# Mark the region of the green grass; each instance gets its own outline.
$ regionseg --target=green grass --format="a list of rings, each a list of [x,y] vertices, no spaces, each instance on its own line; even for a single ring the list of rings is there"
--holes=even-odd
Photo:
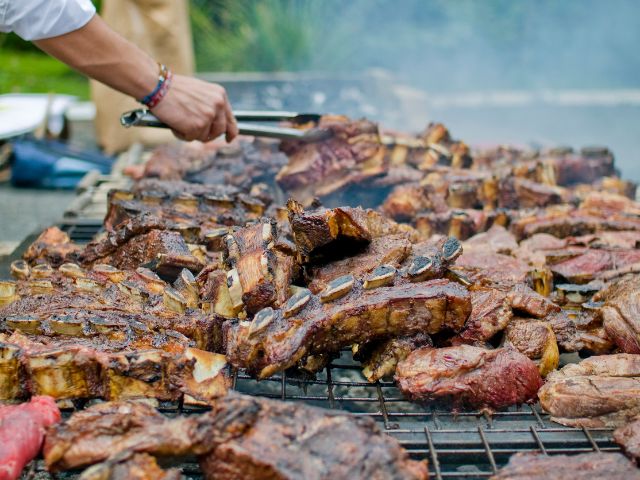
[[[83,99],[89,99],[89,84],[87,79],[60,62],[40,52],[33,51],[10,50],[2,48],[0,52],[0,93],[47,93],[70,94],[77,96]]]

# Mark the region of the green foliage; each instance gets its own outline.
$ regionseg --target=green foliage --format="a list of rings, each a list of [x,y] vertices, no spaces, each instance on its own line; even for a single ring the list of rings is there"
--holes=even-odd
[[[84,99],[89,98],[89,88],[87,79],[60,62],[47,56],[41,52],[17,51],[2,48],[0,52],[0,63],[2,67],[0,71],[0,93],[52,93],[71,94]]]

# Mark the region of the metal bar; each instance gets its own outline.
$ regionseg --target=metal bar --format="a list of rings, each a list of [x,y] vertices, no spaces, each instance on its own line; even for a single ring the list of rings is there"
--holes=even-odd
[[[335,400],[333,392],[333,386],[331,374],[331,365],[330,365],[326,367],[327,385],[327,389],[328,399],[331,409],[335,408]]]
[[[478,432],[482,441],[484,447],[488,458],[492,468],[493,472],[496,473],[498,469],[495,460],[493,453],[489,444],[487,440],[482,426],[478,426]]]
[[[380,410],[383,417],[384,424],[385,430],[389,430],[390,429],[388,417],[384,397],[382,391],[382,390],[379,384],[377,384],[376,389],[380,406]]]
[[[287,372],[283,371],[281,379],[281,400],[286,400],[286,373]]]
[[[538,446],[542,454],[546,455],[548,454],[546,449],[539,435],[538,434],[536,427],[532,425],[530,428],[531,433],[535,440]]]
[[[601,451],[600,448],[595,441],[590,433],[586,427],[582,427],[582,431],[591,445],[594,451],[599,453]]]
[[[432,463],[433,467],[435,471],[436,477],[437,480],[441,480],[442,478],[437,452],[434,446],[430,431],[427,425],[425,425],[424,430],[426,436]]]
[[[543,420],[538,412],[533,405],[529,405],[529,406],[537,421],[541,428],[546,428],[545,424]]]

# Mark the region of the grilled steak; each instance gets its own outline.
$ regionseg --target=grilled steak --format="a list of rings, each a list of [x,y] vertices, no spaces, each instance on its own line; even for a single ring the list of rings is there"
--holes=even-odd
[[[595,295],[594,300],[604,300],[604,304],[601,309],[604,327],[609,338],[614,341],[622,352],[640,354],[640,275],[629,275],[614,283],[604,290]]]
[[[108,403],[94,406],[75,414],[66,422],[52,429],[46,439],[44,450],[45,460],[50,471],[58,471],[97,463],[121,452],[143,452],[158,456],[198,455],[206,479],[248,478],[259,479],[347,479],[356,475],[361,478],[424,479],[428,476],[426,462],[413,461],[394,439],[383,434],[371,419],[298,404],[288,403],[234,394],[217,403],[210,412],[190,417],[166,418],[147,407],[131,403]]]
[[[538,368],[531,360],[513,348],[491,350],[465,345],[439,349],[423,348],[414,351],[397,366],[395,378],[402,393],[409,398],[418,401],[444,403],[458,407],[499,409],[532,401],[542,383]]]
[[[535,454],[516,454],[510,458],[508,465],[498,471],[491,479],[496,480],[563,480],[567,478],[579,480],[591,480],[595,478],[605,478],[613,480],[635,480],[640,479],[640,471],[620,453],[606,453],[595,452],[576,455],[554,455],[550,456]]]
[[[621,446],[622,449],[628,457],[636,462],[636,464],[640,466],[640,417],[637,417],[628,423],[616,429],[613,434],[613,437],[616,443]]]
[[[22,470],[29,462],[39,454],[45,434],[46,428],[60,421],[61,416],[58,408],[51,397],[34,397],[27,403],[16,405],[0,406],[0,462],[0,478],[8,480],[14,480],[19,478]]]
[[[377,125],[366,120],[352,121],[342,116],[323,116],[317,127],[331,131],[332,137],[321,142],[306,143],[295,141],[281,142],[281,148],[289,158],[289,163],[282,168],[276,177],[277,181],[292,197],[306,205],[310,204],[314,197],[325,197],[352,183],[361,181],[384,172],[386,168]]]
[[[113,457],[102,463],[93,466],[86,470],[79,476],[79,480],[130,480],[180,480],[185,478],[178,469],[173,468],[168,470],[164,470],[158,466],[156,459],[152,456],[144,453],[140,454],[133,454],[127,451],[125,454]]]
[[[555,335],[550,323],[547,321],[536,320],[521,318],[515,318],[509,324],[506,329],[505,340],[505,345],[513,347],[535,362],[538,366],[541,375],[544,377],[549,373],[557,368],[559,363],[559,350]]]
[[[570,364],[548,375],[546,384],[541,388],[538,394],[542,407],[551,414],[551,419],[564,425],[593,428],[619,426],[640,413],[640,355],[624,354],[614,354],[587,358],[578,364]]]
[[[461,273],[473,281],[480,283],[512,285],[522,283],[526,280],[527,276],[531,269],[526,263],[513,257],[501,254],[484,251],[472,251],[468,253],[466,251],[459,257],[453,269]]]
[[[463,243],[464,248],[466,252],[478,251],[488,251],[500,254],[510,255],[518,249],[518,244],[514,236],[506,229],[502,225],[495,224],[490,229],[485,232],[479,233],[470,238]]]
[[[290,298],[280,310],[265,309],[255,315],[252,321],[232,321],[225,324],[225,340],[228,358],[233,365],[246,369],[260,378],[264,378],[294,365],[306,355],[333,353],[353,344],[363,344],[374,340],[396,336],[411,335],[421,332],[431,334],[446,330],[459,331],[469,315],[471,307],[468,292],[462,286],[445,280],[411,283],[367,289],[362,283],[351,276],[335,279],[319,296],[313,296],[309,290],[303,289]]]

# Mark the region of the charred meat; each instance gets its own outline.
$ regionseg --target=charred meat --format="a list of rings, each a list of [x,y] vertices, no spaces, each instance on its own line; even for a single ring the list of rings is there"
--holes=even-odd
[[[499,409],[532,401],[543,381],[536,365],[528,358],[513,348],[503,348],[491,350],[465,345],[458,346],[437,349],[431,348],[423,348],[416,350],[397,366],[395,378],[401,391],[409,398],[417,401],[443,403],[460,407]]]
[[[556,455],[550,456],[535,454],[517,454],[511,457],[509,463],[491,478],[497,480],[562,480],[569,478],[580,480],[591,480],[595,478],[606,478],[614,480],[635,480],[640,479],[640,471],[620,453],[606,453],[594,452],[576,455]]]
[[[266,479],[342,479],[351,478],[356,471],[363,477],[397,478],[422,480],[428,477],[426,462],[413,461],[394,439],[383,434],[370,419],[298,404],[282,402],[234,394],[215,404],[212,411],[197,416],[168,419],[148,407],[130,403],[108,403],[94,406],[75,414],[66,422],[51,430],[46,440],[44,454],[48,469],[58,471],[97,463],[122,452],[140,452],[158,456],[198,455],[205,479],[245,478]]]
[[[578,364],[570,364],[548,375],[547,381],[538,393],[542,407],[550,414],[553,421],[569,426],[588,427],[618,427],[640,413],[640,355],[626,354],[614,354],[587,358]]]
[[[334,280],[323,292],[316,296],[306,289],[302,289],[288,299],[283,308],[276,310],[269,308],[258,312],[252,321],[226,322],[225,329],[227,356],[232,364],[246,369],[260,378],[264,378],[294,365],[307,355],[336,352],[345,347],[394,336],[412,335],[420,332],[431,334],[447,330],[455,332],[461,329],[470,313],[471,306],[468,292],[461,285],[444,280],[434,280],[429,282],[413,283],[367,289],[351,275]]]
[[[637,417],[628,423],[616,429],[613,434],[613,438],[618,445],[620,445],[624,452],[628,457],[636,462],[636,464],[640,465],[640,417]]]

